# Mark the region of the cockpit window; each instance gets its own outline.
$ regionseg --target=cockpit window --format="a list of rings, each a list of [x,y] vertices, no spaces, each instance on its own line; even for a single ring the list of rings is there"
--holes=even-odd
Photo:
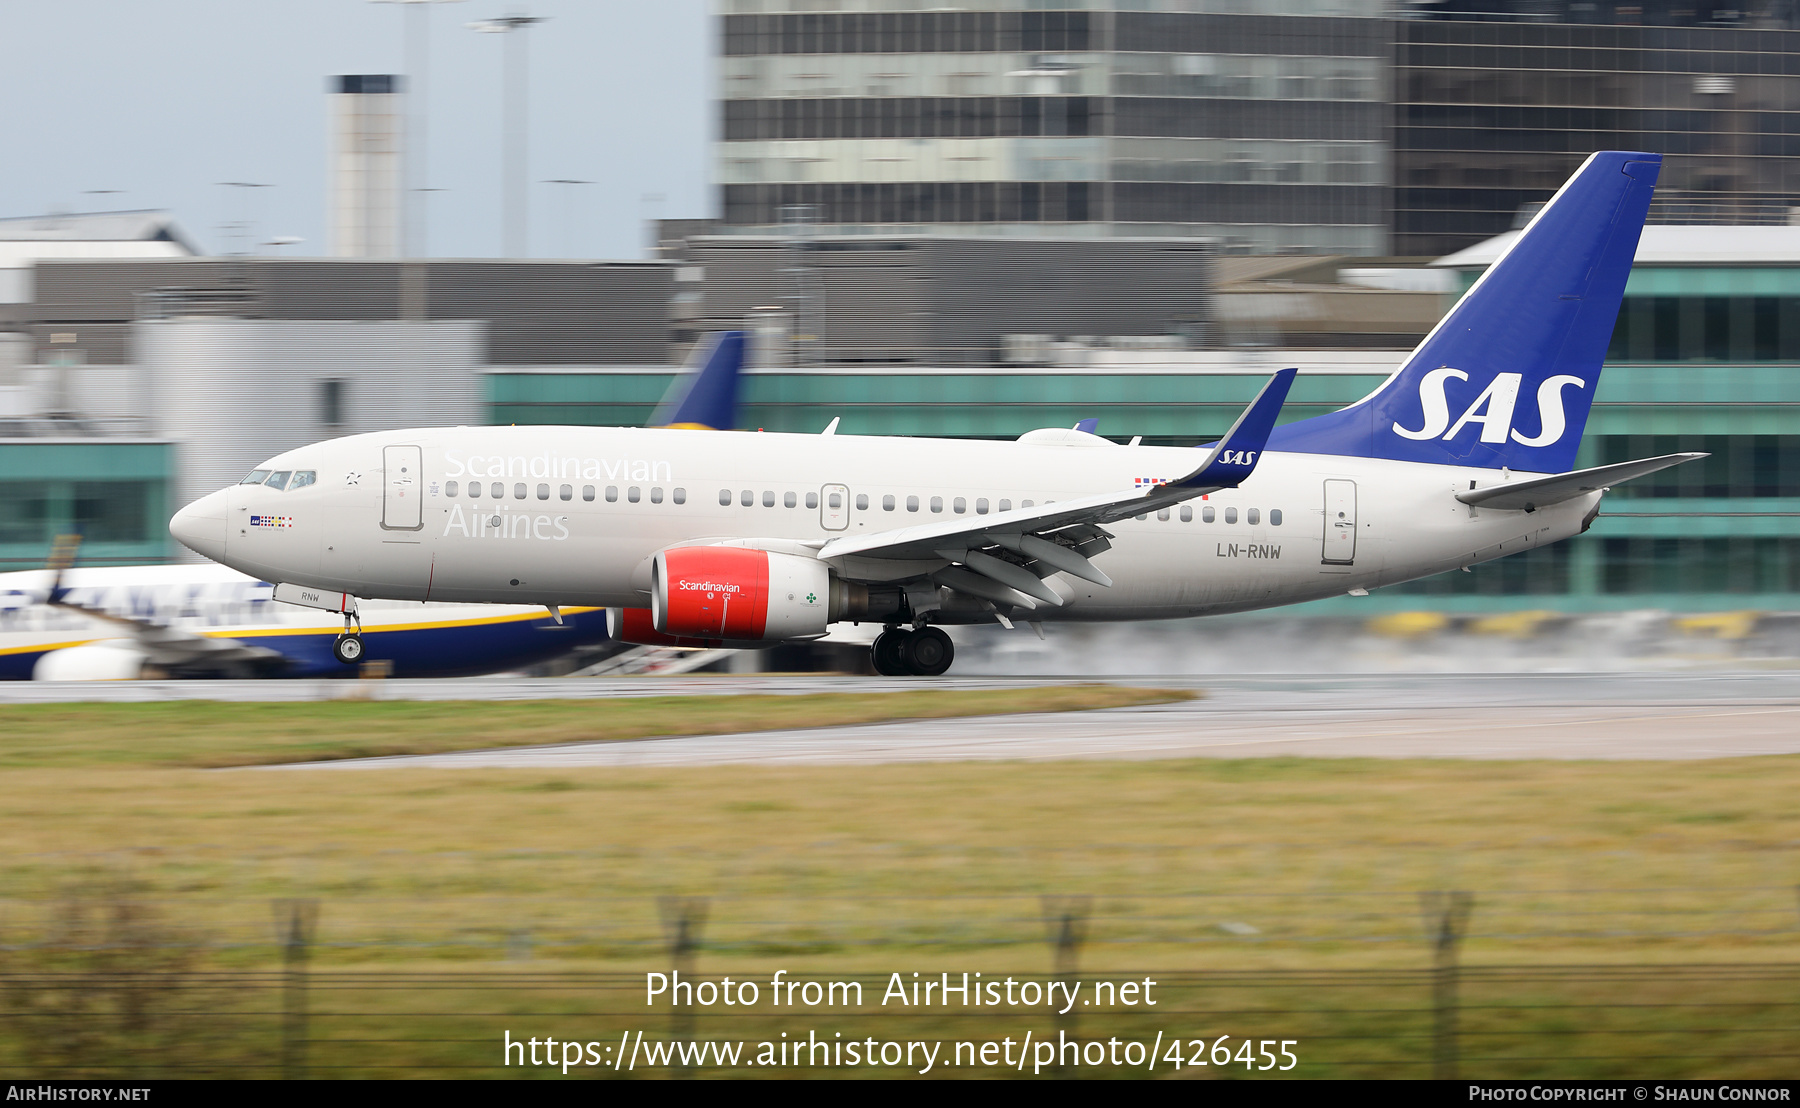
[[[288,492],[316,484],[316,471],[295,471],[288,485]]]
[[[239,484],[250,485],[262,484],[269,475],[269,471],[261,469],[250,472]]]
[[[285,489],[293,471],[276,471],[271,474],[265,483],[268,487],[279,490]]]

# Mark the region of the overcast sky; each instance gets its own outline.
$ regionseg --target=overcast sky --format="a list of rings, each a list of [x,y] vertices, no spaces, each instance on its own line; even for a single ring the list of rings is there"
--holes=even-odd
[[[306,240],[283,253],[326,253],[327,78],[334,74],[403,73],[403,5],[362,0],[0,0],[0,216],[129,208],[167,208],[208,251],[222,247],[221,223],[249,219],[261,240],[292,235]],[[446,191],[429,194],[429,251],[436,256],[495,256],[501,247],[501,103],[504,36],[472,32],[466,23],[520,9],[550,20],[529,30],[531,253],[541,257],[632,258],[644,255],[643,219],[710,216],[711,26],[704,0],[538,0],[523,6],[500,0],[463,0],[430,6],[429,185]],[[250,190],[221,187],[222,180],[268,183],[272,188]],[[593,185],[548,185],[548,178],[588,179]]]

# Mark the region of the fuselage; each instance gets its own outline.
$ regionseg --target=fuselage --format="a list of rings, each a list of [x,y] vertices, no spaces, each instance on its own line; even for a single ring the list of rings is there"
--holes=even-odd
[[[97,613],[42,603],[56,576],[49,569],[0,574],[0,680],[29,680],[45,656],[105,642],[131,648],[131,628],[118,621],[129,620],[194,636],[239,642],[278,656],[242,670],[287,677],[340,676],[350,672],[331,655],[332,640],[343,630],[341,616],[273,601],[271,583],[219,564],[70,569],[62,576],[63,597],[71,604]],[[559,626],[540,606],[420,603],[394,600],[370,603],[361,614],[372,658],[390,663],[399,676],[450,676],[487,673],[533,664],[606,639],[604,612],[570,610]]]
[[[279,455],[261,468],[315,473],[312,483],[288,491],[249,483],[219,491],[184,509],[174,525],[178,538],[206,555],[258,578],[394,600],[639,607],[649,602],[651,556],[670,546],[736,541],[795,546],[931,523],[1166,482],[1195,468],[1194,449],[1116,445],[1081,435],[1082,444],[572,427],[485,427],[394,431],[332,440]],[[1598,491],[1530,513],[1472,508],[1453,498],[1456,491],[1527,476],[1498,470],[1356,457],[1270,451],[1243,485],[1107,526],[1113,546],[1094,561],[1115,581],[1110,589],[1058,573],[1067,602],[1032,614],[1048,621],[1157,619],[1242,611],[1374,588],[1481,562],[1578,534],[1598,504]],[[903,580],[945,565],[851,557],[832,562],[835,573],[860,581]]]

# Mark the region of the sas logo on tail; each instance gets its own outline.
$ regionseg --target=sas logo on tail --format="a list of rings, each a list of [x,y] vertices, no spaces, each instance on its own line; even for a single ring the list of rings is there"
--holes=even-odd
[[[1242,466],[1254,466],[1259,451],[1227,450],[1222,453],[1219,460],[1223,465]]]
[[[1447,366],[1426,373],[1419,386],[1424,423],[1419,429],[1409,429],[1396,421],[1392,425],[1393,432],[1409,440],[1453,439],[1468,426],[1481,425],[1480,441],[1490,443],[1514,442],[1527,447],[1546,447],[1559,441],[1567,429],[1562,390],[1570,385],[1585,389],[1585,381],[1570,375],[1552,375],[1539,385],[1536,395],[1540,430],[1536,436],[1524,436],[1512,426],[1523,374],[1510,372],[1498,374],[1452,425],[1446,391],[1448,378],[1469,381],[1468,373]]]

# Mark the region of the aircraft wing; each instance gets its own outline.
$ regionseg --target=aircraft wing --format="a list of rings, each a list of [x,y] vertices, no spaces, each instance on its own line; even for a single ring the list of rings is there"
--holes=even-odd
[[[45,604],[80,613],[90,618],[121,626],[152,663],[159,666],[178,666],[201,662],[234,662],[279,658],[277,652],[229,638],[208,636],[167,626],[149,620],[123,616],[66,600],[60,595],[61,590],[53,589]]]
[[[78,536],[61,536],[56,540],[47,567],[53,571],[52,581],[42,603],[122,627],[151,663],[160,666],[179,666],[201,661],[212,662],[254,661],[281,657],[277,652],[229,638],[206,636],[160,624],[150,620],[125,616],[69,600],[69,590],[62,586],[63,574],[73,562],[79,543]]]
[[[1520,481],[1511,481],[1457,493],[1456,498],[1466,504],[1499,509],[1532,511],[1634,479],[1689,461],[1710,456],[1705,453],[1690,452],[1655,457]]]
[[[826,560],[853,556],[889,560],[941,559],[960,564],[933,575],[941,583],[998,602],[1034,608],[1028,596],[1052,605],[1063,603],[1040,579],[1060,570],[1105,586],[1112,582],[1087,559],[1111,547],[1102,525],[1155,510],[1205,494],[1238,485],[1252,474],[1297,371],[1285,368],[1274,375],[1226,434],[1186,476],[1160,485],[1086,496],[976,517],[956,519],[831,540],[819,549],[817,557]],[[983,551],[997,546],[1003,553],[997,556]]]

